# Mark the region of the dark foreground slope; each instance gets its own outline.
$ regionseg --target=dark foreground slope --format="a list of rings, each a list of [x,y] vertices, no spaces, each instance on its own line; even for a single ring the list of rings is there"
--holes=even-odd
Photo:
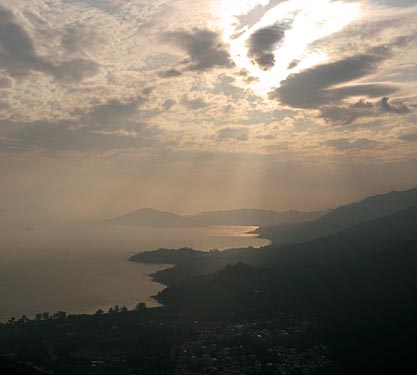
[[[308,243],[249,252],[235,251],[235,259],[246,259],[251,265],[240,263],[228,266],[217,272],[176,281],[158,295],[157,299],[174,311],[192,313],[196,316],[212,319],[269,319],[279,312],[291,315],[316,316],[320,322],[318,333],[322,340],[330,344],[339,365],[337,374],[407,374],[417,372],[417,361],[415,355],[417,348],[417,206],[392,215],[360,224],[342,232]]]
[[[261,228],[258,232],[262,237],[271,239],[273,243],[277,245],[291,243],[298,243],[310,241],[314,239],[320,238],[363,222],[376,219],[399,212],[410,207],[417,205],[417,188],[399,192],[394,191],[389,193],[367,198],[362,201],[337,208],[329,213],[315,220],[303,224],[290,227],[277,227]]]
[[[17,363],[9,359],[3,358],[0,357],[0,373],[3,375],[40,375],[41,373],[29,367],[22,364]]]
[[[415,373],[417,366],[415,351],[417,347],[417,233],[415,239],[397,243],[382,251],[348,263],[288,269],[268,269],[239,264],[210,275],[197,277],[180,284],[168,288],[158,296],[158,300],[175,310],[192,312],[198,316],[221,319],[242,319],[269,318],[280,312],[297,315],[314,316],[320,320],[319,335],[323,341],[329,343],[340,366],[339,374],[388,374]]]

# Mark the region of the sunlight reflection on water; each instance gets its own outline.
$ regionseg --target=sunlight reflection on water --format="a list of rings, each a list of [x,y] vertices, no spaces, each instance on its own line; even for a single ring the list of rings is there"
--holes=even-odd
[[[105,309],[116,304],[132,307],[141,300],[151,306],[157,306],[151,296],[159,292],[164,286],[151,281],[148,275],[166,267],[162,265],[146,265],[128,262],[128,258],[138,252],[162,247],[175,248],[186,246],[202,250],[223,249],[235,247],[260,247],[268,244],[266,240],[259,239],[253,234],[249,234],[257,227],[216,227],[185,229],[166,229],[106,227],[96,225],[48,226],[40,225],[30,231],[9,229],[6,235],[1,236],[0,249],[0,297],[2,301],[0,308],[0,321],[8,320],[12,315],[18,317],[24,314],[30,316],[43,311],[55,312],[61,310],[73,313],[93,313],[99,308]]]

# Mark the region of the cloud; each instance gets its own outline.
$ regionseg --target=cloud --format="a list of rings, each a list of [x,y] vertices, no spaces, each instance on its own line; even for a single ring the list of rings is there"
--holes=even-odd
[[[2,101],[0,101],[0,111],[5,109],[9,109],[10,107],[11,106],[7,103]]]
[[[183,73],[177,69],[168,69],[170,70],[166,70],[159,73],[160,77],[165,78],[170,78],[182,76]]]
[[[384,112],[396,114],[406,114],[410,112],[410,110],[407,105],[406,105],[402,103],[395,104],[391,104],[389,103],[389,99],[388,97],[384,97],[379,101],[378,105]]]
[[[368,150],[374,148],[380,144],[380,142],[367,139],[368,138],[363,138],[352,140],[345,138],[340,138],[338,139],[326,140],[323,144],[328,147],[341,151],[348,151],[357,150],[355,151]]]
[[[226,128],[222,128],[217,131],[217,139],[220,140],[230,140],[247,141],[249,138],[249,132],[247,128],[241,127],[224,127]]]
[[[86,122],[102,128],[104,127],[119,128],[132,120],[133,116],[137,115],[138,107],[146,101],[142,98],[136,98],[126,102],[122,102],[115,99],[111,99],[104,103],[93,107],[91,111],[87,114]]]
[[[163,132],[159,127],[146,124],[143,120],[148,114],[141,111],[140,107],[146,100],[142,98],[136,98],[126,102],[113,99],[94,106],[87,111],[78,113],[79,118],[70,120],[21,122],[4,120],[0,120],[0,152],[21,153],[27,151],[34,151],[51,154],[69,151],[87,151],[93,153],[98,153],[103,151],[133,148],[145,148],[152,147],[160,143],[158,139]]]
[[[6,77],[0,77],[0,89],[4,89],[11,88],[13,86],[13,82],[10,78]]]
[[[415,0],[378,0],[383,4],[385,4],[394,7],[407,7],[416,6],[416,4]]]
[[[226,47],[222,41],[218,33],[209,30],[201,29],[194,29],[191,31],[179,31],[165,34],[164,36],[166,40],[175,44],[182,48],[188,53],[189,57],[186,63],[186,70],[193,71],[204,71],[216,68],[228,68],[233,67],[233,63]]]
[[[67,152],[87,152],[92,154],[115,150],[139,148],[152,148],[159,144],[158,138],[162,131],[158,127],[137,124],[135,128],[129,127],[125,129],[121,123],[118,129],[109,130],[99,128],[94,126],[87,126],[81,127],[77,122],[71,121],[63,121],[47,122],[37,121],[29,123],[20,123],[8,121],[0,121],[0,152],[9,153],[16,153],[33,152],[52,155]]]
[[[247,42],[248,56],[254,60],[262,69],[267,70],[272,68],[275,64],[275,57],[274,50],[282,43],[285,36],[285,32],[290,26],[288,22],[282,22],[274,25],[259,29],[250,36]]]
[[[189,99],[186,95],[182,99],[181,103],[186,107],[189,109],[194,110],[198,110],[204,108],[208,106],[208,103],[202,98]]]
[[[377,69],[379,63],[385,60],[387,57],[386,53],[378,53],[373,54],[363,54],[347,58],[334,62],[317,66],[297,74],[292,74],[280,84],[282,85],[270,94],[271,97],[279,99],[281,103],[297,108],[317,108],[321,106],[337,102],[353,96],[379,97],[387,95],[396,91],[396,88],[387,84],[352,84],[344,87],[334,88],[334,86],[346,84],[374,73]]]
[[[97,8],[103,11],[108,12],[113,12],[117,10],[120,6],[119,1],[115,2],[114,0],[63,0],[64,3],[74,4],[80,3],[84,3],[92,7]]]
[[[42,72],[51,75],[59,80],[70,81],[80,81],[87,77],[95,75],[98,70],[98,66],[95,62],[88,60],[79,58],[58,64],[54,64],[43,57],[38,55],[34,45],[29,35],[22,26],[18,24],[12,12],[0,5],[0,68],[6,71],[10,76],[19,78],[26,76],[32,72]]]
[[[321,117],[332,124],[341,125],[347,125],[353,123],[360,118],[378,117],[385,114],[400,115],[408,114],[410,111],[409,107],[403,103],[399,103],[391,104],[388,97],[385,97],[374,103],[362,99],[353,104],[342,106],[324,106],[320,108],[320,113]]]
[[[85,52],[86,48],[93,45],[101,45],[105,42],[104,40],[93,27],[77,22],[77,23],[66,26],[62,32],[61,39],[61,47],[67,52],[73,54],[79,54]]]
[[[240,22],[236,25],[237,31],[237,35],[244,28],[251,28],[257,24],[265,15],[268,11],[275,7],[279,4],[287,0],[270,0],[268,4],[264,6],[259,4],[251,9],[248,13],[237,16],[236,19]]]
[[[163,110],[167,111],[169,110],[177,104],[178,103],[174,100],[172,99],[169,99],[165,100],[162,104],[162,106],[161,106]]]
[[[399,137],[399,139],[404,141],[411,142],[417,142],[417,133],[411,133],[407,134],[404,134]]]

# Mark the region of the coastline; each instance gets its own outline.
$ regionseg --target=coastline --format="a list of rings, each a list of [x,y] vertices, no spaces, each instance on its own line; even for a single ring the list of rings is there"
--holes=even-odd
[[[164,248],[146,251],[136,254],[127,260],[131,262],[144,264],[161,265],[166,267],[149,275],[150,279],[154,282],[162,285],[166,288],[174,284],[185,280],[188,278],[212,273],[224,268],[228,263],[226,258],[229,253],[240,250],[245,251],[257,250],[269,245],[273,242],[268,238],[260,235],[262,228],[258,226],[241,233],[244,235],[268,241],[268,244],[257,247],[248,246],[243,248],[229,248],[222,250],[214,250],[208,251],[196,250],[192,248],[166,249]],[[158,299],[158,295],[155,295],[151,297],[159,303],[161,303]],[[162,289],[158,294],[164,291],[166,289]]]

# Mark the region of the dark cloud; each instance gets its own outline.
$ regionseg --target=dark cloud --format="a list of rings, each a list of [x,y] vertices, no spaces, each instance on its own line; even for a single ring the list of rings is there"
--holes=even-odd
[[[54,64],[37,54],[33,43],[27,32],[17,23],[13,14],[6,8],[0,6],[0,68],[6,71],[10,76],[17,77],[23,77],[34,71],[49,74],[59,80],[72,81],[79,81],[85,78],[96,74],[98,70],[97,64],[89,60],[81,59],[75,59],[59,64]]]
[[[112,99],[102,104],[93,107],[89,113],[84,117],[83,121],[96,128],[103,129],[117,129],[124,128],[128,125],[135,122],[134,116],[138,114],[138,107],[145,102],[145,98],[136,98],[126,102],[122,102],[116,99]]]
[[[144,87],[146,88],[142,89],[142,91],[141,91],[143,95],[148,96],[154,92],[155,88],[156,87]]]
[[[329,140],[323,143],[326,146],[341,151],[355,151],[368,150],[374,148],[380,144],[380,142],[367,139],[368,138],[362,138],[354,140],[350,140],[346,138],[341,138],[337,139]]]
[[[247,141],[249,138],[249,132],[247,128],[241,127],[237,127],[233,128],[229,127],[224,127],[226,128],[222,128],[217,131],[217,137],[215,137],[219,140],[227,140],[229,139],[241,141]]]
[[[0,77],[0,89],[4,89],[11,88],[13,86],[13,82],[10,78],[6,77]]]
[[[145,102],[145,98],[137,98],[124,102],[114,99],[94,106],[87,111],[77,111],[77,119],[62,121],[37,121],[24,123],[4,120],[0,121],[0,152],[6,152],[19,153],[32,150],[51,154],[68,151],[82,151],[97,152],[127,148],[150,147],[159,143],[158,139],[162,132],[161,128],[147,125],[144,120],[149,115],[139,107]]]
[[[162,109],[166,111],[170,110],[173,107],[177,104],[175,100],[171,99],[169,99],[165,100],[162,104]]]
[[[410,112],[408,106],[403,103],[399,103],[391,104],[388,97],[385,97],[374,103],[362,99],[353,104],[342,106],[324,106],[320,108],[320,113],[322,118],[331,123],[337,125],[347,125],[353,123],[360,118],[364,118],[377,117],[386,114],[402,115]]]
[[[71,54],[75,54],[86,53],[87,47],[94,46],[98,46],[102,45],[105,41],[103,37],[94,29],[91,27],[79,22],[72,24],[65,27],[61,32],[61,46],[67,53]]]
[[[176,44],[182,48],[188,53],[189,57],[185,63],[186,65],[186,70],[195,71],[203,71],[215,68],[229,68],[234,65],[227,49],[220,37],[218,33],[209,30],[201,29],[195,29],[191,31],[179,31],[165,34],[165,39]]]
[[[0,101],[0,111],[9,109],[10,107],[11,106],[7,103],[2,101]]]
[[[266,6],[258,5],[252,9],[246,14],[238,16],[237,19],[239,22],[237,26],[237,32],[235,36],[239,35],[240,30],[244,28],[251,28],[256,24],[264,17],[267,12],[286,0],[271,0]]]
[[[400,103],[391,104],[389,103],[389,99],[388,97],[384,97],[379,101],[378,105],[384,112],[396,114],[406,114],[410,112],[410,110],[406,104]]]
[[[294,60],[288,65],[288,69],[291,70],[297,67],[300,63],[300,61],[298,60]]]
[[[326,64],[320,65],[297,74],[293,74],[281,83],[281,86],[271,93],[271,97],[279,99],[281,103],[297,108],[318,108],[324,105],[334,103],[353,96],[380,97],[395,92],[396,88],[392,86],[384,84],[354,84],[339,88],[333,88],[333,86],[347,84],[353,81],[364,77],[373,73],[377,70],[378,64],[387,58],[387,53],[377,53],[373,54],[363,54]]]
[[[415,6],[417,5],[415,0],[378,0],[383,4],[384,4],[395,7],[406,7]]]
[[[105,12],[113,13],[114,12],[118,9],[120,8],[121,4],[112,0],[63,0],[64,3],[77,4],[84,3],[90,6],[101,10]]]
[[[253,59],[255,63],[265,70],[271,69],[275,64],[275,57],[274,52],[277,47],[282,43],[285,36],[285,32],[291,24],[288,22],[281,23],[262,28],[254,32],[249,38],[247,42],[248,56]]]
[[[12,153],[37,152],[51,155],[66,152],[82,152],[97,153],[127,149],[152,149],[163,148],[167,143],[160,138],[165,138],[165,131],[158,126],[149,125],[146,121],[170,108],[177,103],[170,98],[155,109],[145,110],[142,105],[148,100],[145,96],[123,101],[116,99],[111,99],[103,103],[99,103],[92,106],[87,110],[83,109],[73,110],[73,120],[20,122],[10,120],[0,120],[0,153]],[[169,144],[175,143],[171,138]]]
[[[171,78],[181,76],[183,74],[180,70],[176,69],[168,69],[170,70],[161,71],[159,75],[163,78]]]
[[[320,113],[321,117],[331,124],[336,125],[348,125],[353,123],[360,118],[368,117],[372,117],[375,113],[373,104],[371,108],[364,107],[364,108],[359,107],[355,107],[355,105],[340,107],[342,106],[325,106],[320,109]]]
[[[53,154],[58,154],[64,152],[82,152],[97,153],[114,150],[118,150],[132,148],[152,148],[161,144],[158,137],[162,134],[162,130],[158,127],[137,123],[133,127],[133,123],[123,124],[119,124],[118,129],[100,128],[96,125],[88,125],[82,126],[77,122],[73,121],[45,122],[39,121],[28,123],[19,123],[8,121],[0,121],[0,152],[7,153],[21,153],[33,151],[38,153]]]
[[[411,142],[417,142],[417,133],[411,133],[407,134],[404,134],[399,137],[399,139],[404,141]]]
[[[198,110],[204,108],[208,106],[208,103],[201,98],[189,99],[188,97],[184,96],[182,99],[181,103],[186,107],[189,109],[194,110]]]
[[[367,101],[363,99],[360,99],[359,101],[351,105],[351,108],[362,109],[369,109],[374,107],[374,104],[371,102]]]

